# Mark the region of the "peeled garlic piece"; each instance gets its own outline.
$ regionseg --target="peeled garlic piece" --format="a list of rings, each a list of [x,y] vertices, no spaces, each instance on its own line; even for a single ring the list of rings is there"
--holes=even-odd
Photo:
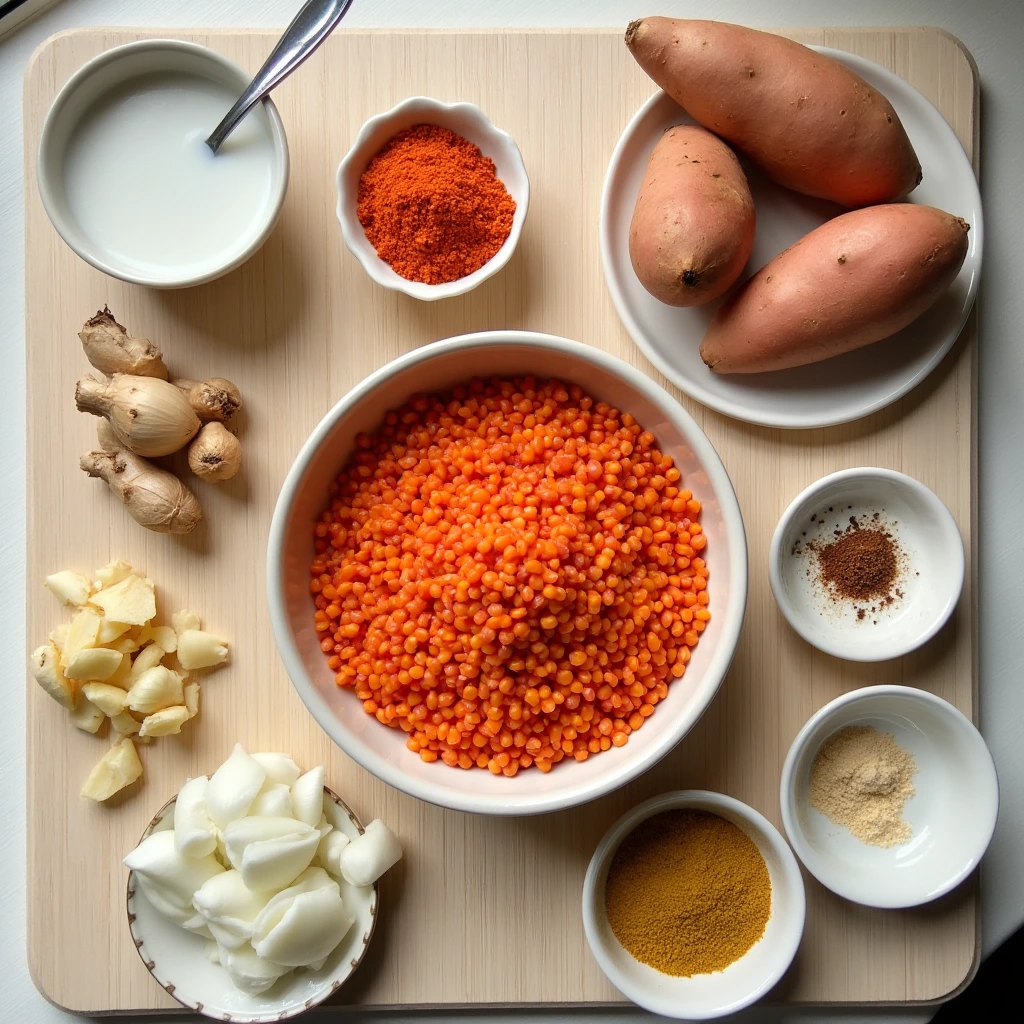
[[[341,853],[340,862],[342,876],[354,886],[365,886],[372,884],[402,858],[402,848],[396,836],[380,819],[375,819],[367,825],[363,834],[351,841]]]
[[[128,693],[127,705],[131,710],[148,715],[168,707],[183,705],[183,688],[181,675],[162,665],[157,665],[147,669],[135,678]]]
[[[278,963],[294,967],[310,965],[327,957],[338,945],[354,923],[343,903],[337,883],[332,881],[328,885],[298,893],[286,889],[269,902],[255,922],[252,945],[258,955]]]
[[[281,783],[274,783],[269,786],[265,783],[263,788],[257,796],[248,811],[248,816],[275,817],[292,817],[292,800],[290,787]]]
[[[218,960],[226,969],[233,984],[242,991],[252,996],[257,996],[270,989],[279,978],[289,973],[293,969],[273,962],[257,955],[250,945],[246,944],[234,949],[221,948]]]
[[[174,812],[174,834],[176,850],[184,856],[193,857],[203,857],[213,854],[216,848],[216,828],[207,810],[207,790],[209,780],[205,775],[186,781],[177,795]]]
[[[196,891],[210,878],[226,870],[213,856],[187,857],[178,852],[175,845],[175,834],[172,829],[152,833],[124,858],[123,864],[134,872],[137,882],[156,908],[167,917],[166,906],[172,907],[180,913],[180,925],[193,916],[192,899]]]
[[[86,577],[70,570],[64,570],[46,577],[43,584],[65,605],[82,607],[88,602],[92,589],[90,581]]]
[[[250,755],[266,770],[267,783],[278,783],[291,787],[301,774],[301,770],[291,757],[282,753],[274,752],[261,752]]]
[[[298,778],[291,787],[292,811],[295,818],[315,827],[323,815],[325,770],[323,766],[317,766]]]
[[[213,937],[226,948],[234,949],[251,939],[255,919],[265,906],[271,896],[270,892],[255,893],[246,886],[239,871],[233,869],[212,877],[194,894],[192,904],[207,925]]]
[[[264,768],[245,751],[241,745],[236,743],[231,755],[215,772],[210,779],[207,795],[207,804],[210,816],[216,825],[222,829],[235,819],[243,817],[248,811],[264,782],[266,775]]]
[[[318,847],[318,859],[322,867],[336,877],[341,877],[340,857],[343,850],[351,841],[348,836],[338,830],[334,830],[323,836]]]
[[[225,852],[231,865],[241,871],[243,880],[248,888],[259,891],[280,889],[290,884],[310,863],[317,850],[320,840],[320,833],[310,825],[283,817],[247,817],[231,821],[224,831]]]

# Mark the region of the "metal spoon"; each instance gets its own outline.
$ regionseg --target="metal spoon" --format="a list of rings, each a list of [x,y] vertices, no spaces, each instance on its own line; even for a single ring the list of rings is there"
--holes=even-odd
[[[308,0],[287,28],[265,63],[249,85],[205,142],[215,154],[228,136],[256,104],[289,75],[326,39],[347,12],[352,0]]]

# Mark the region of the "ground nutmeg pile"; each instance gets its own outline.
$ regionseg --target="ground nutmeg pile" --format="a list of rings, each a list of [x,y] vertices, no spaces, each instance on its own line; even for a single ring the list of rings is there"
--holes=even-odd
[[[710,812],[695,810],[669,810],[646,819],[623,840],[613,858],[606,881],[605,900],[609,925],[624,948],[636,959],[666,974],[686,977],[723,970],[746,953],[763,935],[771,913],[771,883],[767,867],[755,843],[738,826]]]
[[[496,175],[495,165],[477,146],[456,133],[436,125],[420,124],[395,134],[372,159],[359,180],[357,216],[377,254],[405,279],[431,284],[447,283],[466,276],[481,268],[498,252],[510,233],[516,204]]]
[[[632,416],[589,397],[578,387],[553,380],[472,380],[443,395],[418,396],[388,415],[375,434],[357,436],[355,453],[332,487],[330,504],[316,525],[310,588],[315,604],[315,625],[338,686],[351,688],[378,722],[407,732],[407,746],[424,760],[511,776],[534,765],[545,772],[564,758],[579,760],[627,742],[681,676],[710,618],[700,503],[683,487],[679,471]]]

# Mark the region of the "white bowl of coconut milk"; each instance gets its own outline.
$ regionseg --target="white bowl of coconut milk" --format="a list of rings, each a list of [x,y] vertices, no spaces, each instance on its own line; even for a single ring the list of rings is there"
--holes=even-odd
[[[288,149],[281,118],[270,99],[258,104],[214,155],[204,141],[248,83],[250,75],[209,48],[177,40],[155,39],[130,43],[105,52],[81,67],[60,90],[43,123],[37,162],[37,179],[41,200],[57,232],[79,256],[104,273],[129,282],[159,288],[187,287],[211,280],[240,265],[258,250],[273,229],[283,204],[289,173]]]

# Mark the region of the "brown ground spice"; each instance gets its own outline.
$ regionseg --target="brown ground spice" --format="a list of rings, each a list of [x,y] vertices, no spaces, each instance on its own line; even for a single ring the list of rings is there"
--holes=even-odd
[[[762,937],[771,912],[771,882],[765,862],[753,841],[736,825],[710,812],[672,809],[645,820],[623,840],[610,865],[606,886],[606,911],[611,928],[626,950],[639,961],[667,974],[685,977],[721,971],[740,958]]]
[[[840,597],[860,601],[883,597],[889,592],[899,573],[898,550],[891,535],[883,529],[868,527],[863,528],[851,518],[851,525],[844,534],[832,542],[815,548],[822,581]]]

